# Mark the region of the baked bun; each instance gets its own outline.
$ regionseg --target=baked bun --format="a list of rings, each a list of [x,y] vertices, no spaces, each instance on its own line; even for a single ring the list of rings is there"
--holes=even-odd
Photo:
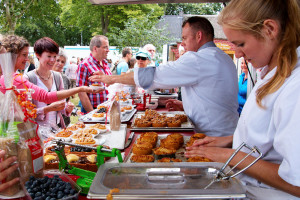
[[[167,126],[170,127],[181,127],[181,121],[175,118],[171,117],[167,118]]]
[[[175,158],[175,156],[176,150],[174,149],[170,149],[163,147],[160,147],[153,149],[153,153],[159,158],[157,159],[160,159],[164,157],[170,157]]]
[[[145,142],[139,142],[141,143],[134,144],[132,149],[132,153],[136,155],[148,155],[152,153],[152,149],[153,147],[151,143]]]
[[[178,150],[182,145],[183,144],[179,144],[181,143],[173,138],[169,137],[168,137],[164,139],[161,139],[160,142],[160,146],[168,149],[173,149]]]
[[[157,138],[150,136],[141,136],[141,137],[137,139],[137,143],[147,143],[151,144],[152,148],[156,146],[157,140]]]
[[[152,122],[150,121],[142,120],[138,120],[136,124],[137,127],[151,127],[152,126]]]
[[[165,119],[153,119],[152,122],[152,127],[166,127],[167,125],[167,123]]]
[[[195,140],[202,139],[206,137],[206,135],[202,133],[196,133],[190,137],[190,139],[186,144],[187,147],[192,146],[195,141]]]
[[[154,156],[152,155],[131,155],[133,156],[129,159],[133,162],[153,162],[154,160]]]
[[[194,157],[192,157],[188,158],[187,162],[211,162],[213,161],[209,159],[204,157],[196,156]]]
[[[165,157],[157,161],[160,162],[182,162],[182,160],[174,158],[171,158]]]
[[[187,122],[187,115],[183,114],[177,114],[176,113],[175,118],[180,120],[181,122],[182,123]]]

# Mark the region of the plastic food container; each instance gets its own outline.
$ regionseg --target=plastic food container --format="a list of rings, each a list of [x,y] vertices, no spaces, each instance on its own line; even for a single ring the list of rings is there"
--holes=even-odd
[[[239,180],[234,178],[214,183],[208,189],[204,189],[213,179],[217,172],[224,164],[211,162],[209,163],[106,163],[100,166],[88,193],[88,198],[103,199],[109,194],[111,189],[118,188],[120,192],[112,195],[114,199],[212,199],[245,198],[245,191]]]
[[[44,176],[49,176],[47,177],[52,178],[56,175],[58,175],[62,180],[63,181],[71,184],[72,188],[76,190],[76,193],[67,197],[63,198],[60,199],[65,200],[73,200],[78,199],[78,197],[81,191],[81,189],[72,179],[68,177],[68,175],[60,171],[56,170],[44,170]],[[29,194],[28,196],[27,194],[28,198],[28,199],[32,200],[32,199]]]

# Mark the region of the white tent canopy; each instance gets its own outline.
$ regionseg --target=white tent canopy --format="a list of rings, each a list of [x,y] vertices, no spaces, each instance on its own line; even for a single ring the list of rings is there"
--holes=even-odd
[[[113,5],[132,4],[144,4],[161,3],[205,3],[224,2],[228,2],[231,0],[88,0],[89,2],[93,4],[106,5]]]

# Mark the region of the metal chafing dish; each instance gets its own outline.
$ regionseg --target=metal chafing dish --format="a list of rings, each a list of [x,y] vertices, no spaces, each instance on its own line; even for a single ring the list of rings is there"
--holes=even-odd
[[[178,163],[106,163],[99,168],[88,193],[88,198],[106,198],[106,194],[111,194],[112,189],[117,188],[121,191],[113,194],[113,199],[217,199],[242,198],[246,198],[245,190],[237,178],[233,178],[250,167],[262,157],[262,154],[257,147],[251,147],[244,143],[242,143],[227,161],[225,164],[213,162],[191,163],[186,162]],[[230,169],[227,165],[243,147],[248,148],[249,153]],[[255,160],[251,162],[248,166],[233,174],[234,169],[250,155],[256,153],[258,154]]]
[[[232,178],[228,180],[221,180],[212,184],[209,188],[205,189],[217,174],[224,164],[222,163],[106,163],[100,167],[91,186],[88,194],[88,198],[106,198],[106,195],[109,194],[111,189],[115,188],[119,188],[120,192],[112,195],[114,199],[215,199],[238,198],[242,198],[246,197],[244,189],[238,179]]]

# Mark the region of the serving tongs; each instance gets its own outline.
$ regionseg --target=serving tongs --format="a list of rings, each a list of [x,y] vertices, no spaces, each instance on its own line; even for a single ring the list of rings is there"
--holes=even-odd
[[[218,171],[213,179],[204,189],[208,189],[212,184],[218,182],[222,180],[228,180],[238,175],[243,172],[249,168],[259,160],[263,155],[259,149],[256,146],[252,147],[243,142],[234,152],[229,158],[220,170],[218,170]],[[234,166],[229,170],[226,172],[224,171],[230,162],[237,154],[243,147],[245,147],[249,149],[251,151]],[[254,154],[257,153],[258,155],[258,157],[247,166],[232,175],[229,175],[234,169],[248,157],[252,154]]]

